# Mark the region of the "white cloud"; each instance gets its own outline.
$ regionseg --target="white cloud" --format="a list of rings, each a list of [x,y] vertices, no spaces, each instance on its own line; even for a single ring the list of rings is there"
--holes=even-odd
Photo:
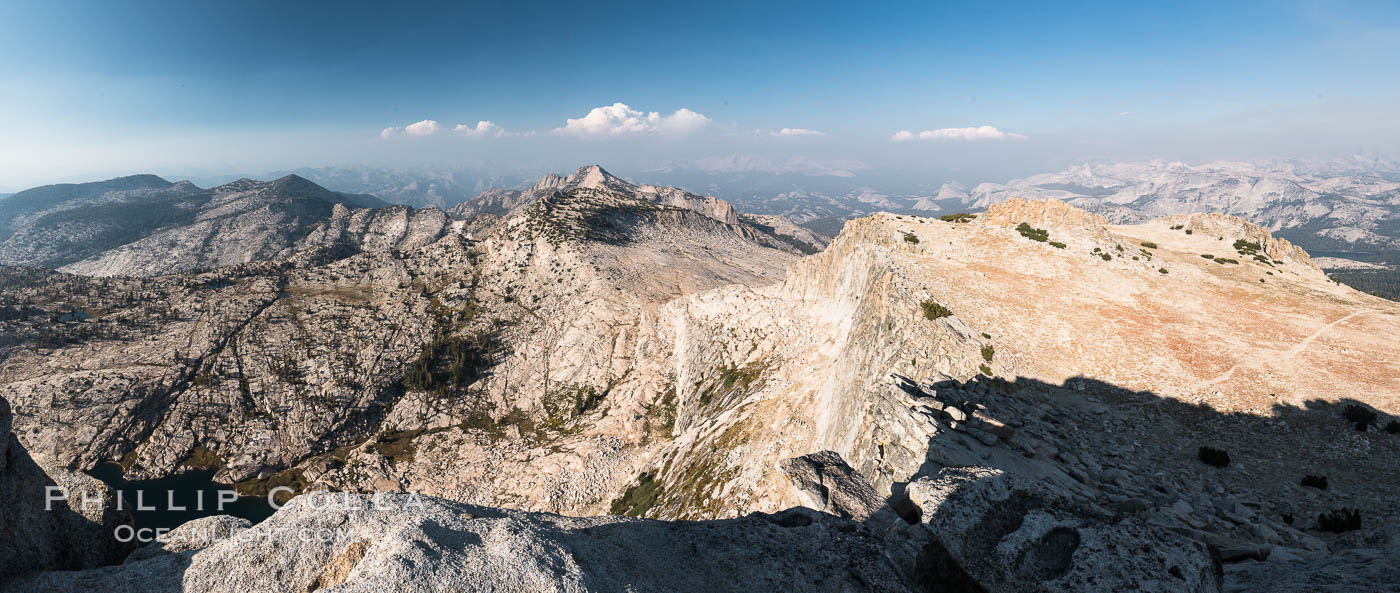
[[[425,119],[424,120],[403,126],[388,127],[383,129],[380,134],[381,138],[388,138],[400,134],[405,134],[415,136],[423,136],[432,135],[440,131],[441,127],[438,121]]]
[[[899,131],[892,135],[891,140],[897,142],[913,140],[962,140],[966,141],[987,140],[1026,140],[1026,136],[1020,134],[1005,132],[991,126],[985,126],[954,128],[944,128],[933,130],[927,130],[920,132],[916,135],[906,130]]]
[[[483,120],[478,122],[474,127],[466,124],[458,124],[453,131],[458,134],[473,137],[500,137],[508,134],[503,128],[489,121]]]
[[[570,135],[582,138],[594,138],[617,137],[628,135],[657,133],[682,134],[695,131],[708,125],[711,121],[708,117],[686,108],[680,108],[671,115],[663,116],[656,112],[643,113],[619,102],[612,105],[593,108],[588,114],[581,118],[567,119],[565,126],[554,130],[555,134]]]
[[[823,136],[827,134],[818,130],[799,128],[783,128],[779,131],[773,133],[773,135],[780,136]]]
[[[404,126],[404,133],[409,135],[418,136],[425,136],[435,134],[442,128],[436,120],[424,120]]]

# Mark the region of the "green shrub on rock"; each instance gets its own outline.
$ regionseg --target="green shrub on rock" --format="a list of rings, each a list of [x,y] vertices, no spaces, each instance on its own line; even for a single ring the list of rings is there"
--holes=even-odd
[[[610,506],[610,514],[637,517],[642,517],[657,501],[663,492],[663,488],[660,482],[655,480],[655,475],[647,471],[639,476],[637,485],[629,487],[621,496],[613,501]]]
[[[1022,236],[1035,241],[1044,242],[1048,241],[1048,231],[1032,227],[1023,221],[1015,228]]]
[[[943,317],[947,317],[952,315],[951,311],[945,307],[931,299],[926,299],[920,303],[925,318],[929,320],[935,320]]]

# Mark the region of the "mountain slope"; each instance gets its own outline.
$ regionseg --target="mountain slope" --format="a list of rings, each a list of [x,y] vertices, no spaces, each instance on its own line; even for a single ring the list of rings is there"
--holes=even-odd
[[[1263,547],[1310,563],[1330,549],[1374,547],[1400,509],[1389,489],[1400,480],[1400,441],[1379,428],[1400,413],[1400,375],[1391,338],[1400,328],[1400,306],[1328,281],[1301,248],[1237,217],[1197,213],[1124,226],[1060,202],[1006,201],[958,222],[885,213],[854,220],[825,248],[810,257],[718,199],[628,183],[587,167],[538,198],[481,221],[473,237],[449,233],[420,247],[227,267],[206,273],[147,278],[86,278],[29,270],[6,270],[0,349],[0,394],[15,406],[15,432],[26,445],[81,468],[119,458],[134,476],[167,475],[196,460],[218,466],[220,478],[256,494],[276,485],[349,491],[404,490],[465,502],[574,514],[622,513],[667,518],[709,519],[832,503],[835,483],[809,488],[789,460],[830,451],[907,525],[930,521],[929,486],[956,465],[995,468],[1095,511],[1099,520],[1146,533],[1170,532],[1239,560]],[[1327,534],[1311,518],[1342,505],[1378,518],[1362,535]],[[1208,470],[1196,456],[1201,445],[1228,449],[1235,463]],[[876,532],[920,551],[919,529],[885,525]],[[1327,473],[1334,484],[1324,495],[1298,484],[1310,473]],[[1359,432],[1346,418],[1355,405],[1377,416]]]
[[[775,281],[797,250],[762,230],[606,189],[608,182],[554,193],[490,227],[477,244],[458,234],[414,233],[414,219],[400,217],[402,233],[389,236],[399,249],[369,249],[336,258],[294,257],[284,266],[246,264],[194,275],[133,279],[96,279],[16,271],[8,283],[15,300],[60,287],[103,318],[46,329],[30,308],[17,309],[7,332],[18,342],[2,352],[0,374],[32,446],[83,466],[127,455],[134,475],[164,475],[176,470],[197,444],[224,459],[221,478],[254,482],[286,470],[308,478],[344,464],[335,481],[359,488],[398,482],[420,488],[451,488],[465,477],[415,476],[387,461],[378,442],[483,428],[516,417],[523,432],[487,452],[521,448],[538,456],[581,411],[560,402],[584,388],[602,392],[627,369],[613,351],[636,336],[630,328],[666,299],[735,282],[761,284]],[[304,243],[323,244],[345,233],[364,244],[355,216],[396,212],[421,216],[440,211],[391,208],[337,213],[329,225],[314,228]],[[46,369],[48,355],[89,361],[80,369]],[[48,398],[71,392],[84,394],[70,405]],[[471,462],[477,453],[468,451],[442,459]],[[85,425],[81,435],[53,428],[62,425]],[[544,500],[531,498],[527,506],[546,508]]]
[[[1271,165],[1225,162],[1191,166],[1178,162],[1152,161],[1109,165],[1080,165],[1061,172],[1039,175],[1002,184],[981,184],[973,189],[967,204],[982,208],[1011,197],[1055,198],[1104,215],[1119,223],[1133,223],[1173,214],[1216,212],[1240,216],[1291,239],[1312,250],[1400,252],[1400,182],[1371,173],[1346,171],[1325,171],[1291,164]]]
[[[140,175],[93,183],[45,186],[18,193],[0,201],[0,264],[60,267],[144,237],[157,230],[189,223],[212,197],[211,193],[184,182],[173,184],[153,175]]]
[[[803,253],[815,252],[825,245],[827,239],[809,230],[800,227],[781,217],[769,215],[752,215],[743,219],[730,203],[711,196],[702,196],[674,187],[647,185],[637,185],[612,175],[596,164],[581,168],[569,177],[550,173],[526,190],[490,189],[471,199],[448,210],[453,217],[466,220],[470,228],[482,229],[502,217],[557,193],[578,189],[606,192],[669,207],[690,210],[729,225],[738,225],[749,229],[759,235],[772,237]]]
[[[127,274],[146,275],[284,256],[314,223],[330,218],[336,204],[365,209],[386,205],[373,197],[332,192],[299,177],[289,176],[268,183],[244,179],[209,190],[201,189],[188,182],[171,183],[152,175],[139,175],[100,182],[46,186],[21,192],[0,202],[0,265],[33,266],[64,269],[83,274],[110,275]]]

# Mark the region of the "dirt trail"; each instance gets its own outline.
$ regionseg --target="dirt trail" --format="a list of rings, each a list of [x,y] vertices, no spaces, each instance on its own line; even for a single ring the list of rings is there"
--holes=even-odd
[[[1187,392],[1197,392],[1228,380],[1241,365],[1259,366],[1268,363],[1284,362],[1303,352],[1314,340],[1330,329],[1354,317],[1376,311],[1370,310],[1364,310],[1351,313],[1324,325],[1278,356],[1269,357],[1267,351],[1247,358],[1233,365],[1228,369],[1214,378],[1197,383],[1188,388]]]

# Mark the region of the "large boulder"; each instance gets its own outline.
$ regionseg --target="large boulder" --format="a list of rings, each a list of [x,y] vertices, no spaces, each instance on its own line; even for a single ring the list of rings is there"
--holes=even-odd
[[[1032,482],[1018,482],[1001,470],[976,467],[948,467],[908,484],[906,492],[920,522],[905,532],[921,545],[907,547],[917,556],[905,562],[936,591],[985,591],[991,593],[1048,592],[1112,592],[1128,590],[1150,592],[1220,592],[1220,567],[1204,544],[1129,517],[1121,518],[1099,512]]]
[[[168,553],[156,552],[120,566],[91,571],[42,573],[13,584],[14,591],[194,592],[301,592],[332,588],[339,593],[393,591],[669,592],[700,591],[910,592],[905,580],[885,556],[882,543],[854,522],[802,508],[717,521],[673,522],[615,517],[570,518],[551,514],[493,509],[408,494],[360,495],[316,493],[299,495],[270,519],[204,549],[174,548]]]
[[[58,569],[63,570],[90,568],[119,562],[135,547],[135,543],[118,541],[117,527],[131,525],[132,519],[126,505],[117,505],[118,494],[99,481],[49,462],[42,463],[30,456],[11,431],[12,417],[8,402],[0,397],[0,502],[0,583],[29,571]]]
[[[857,521],[865,521],[885,506],[884,498],[880,496],[864,477],[848,465],[838,453],[831,451],[823,451],[784,460],[779,463],[779,467],[804,505],[810,508]]]

